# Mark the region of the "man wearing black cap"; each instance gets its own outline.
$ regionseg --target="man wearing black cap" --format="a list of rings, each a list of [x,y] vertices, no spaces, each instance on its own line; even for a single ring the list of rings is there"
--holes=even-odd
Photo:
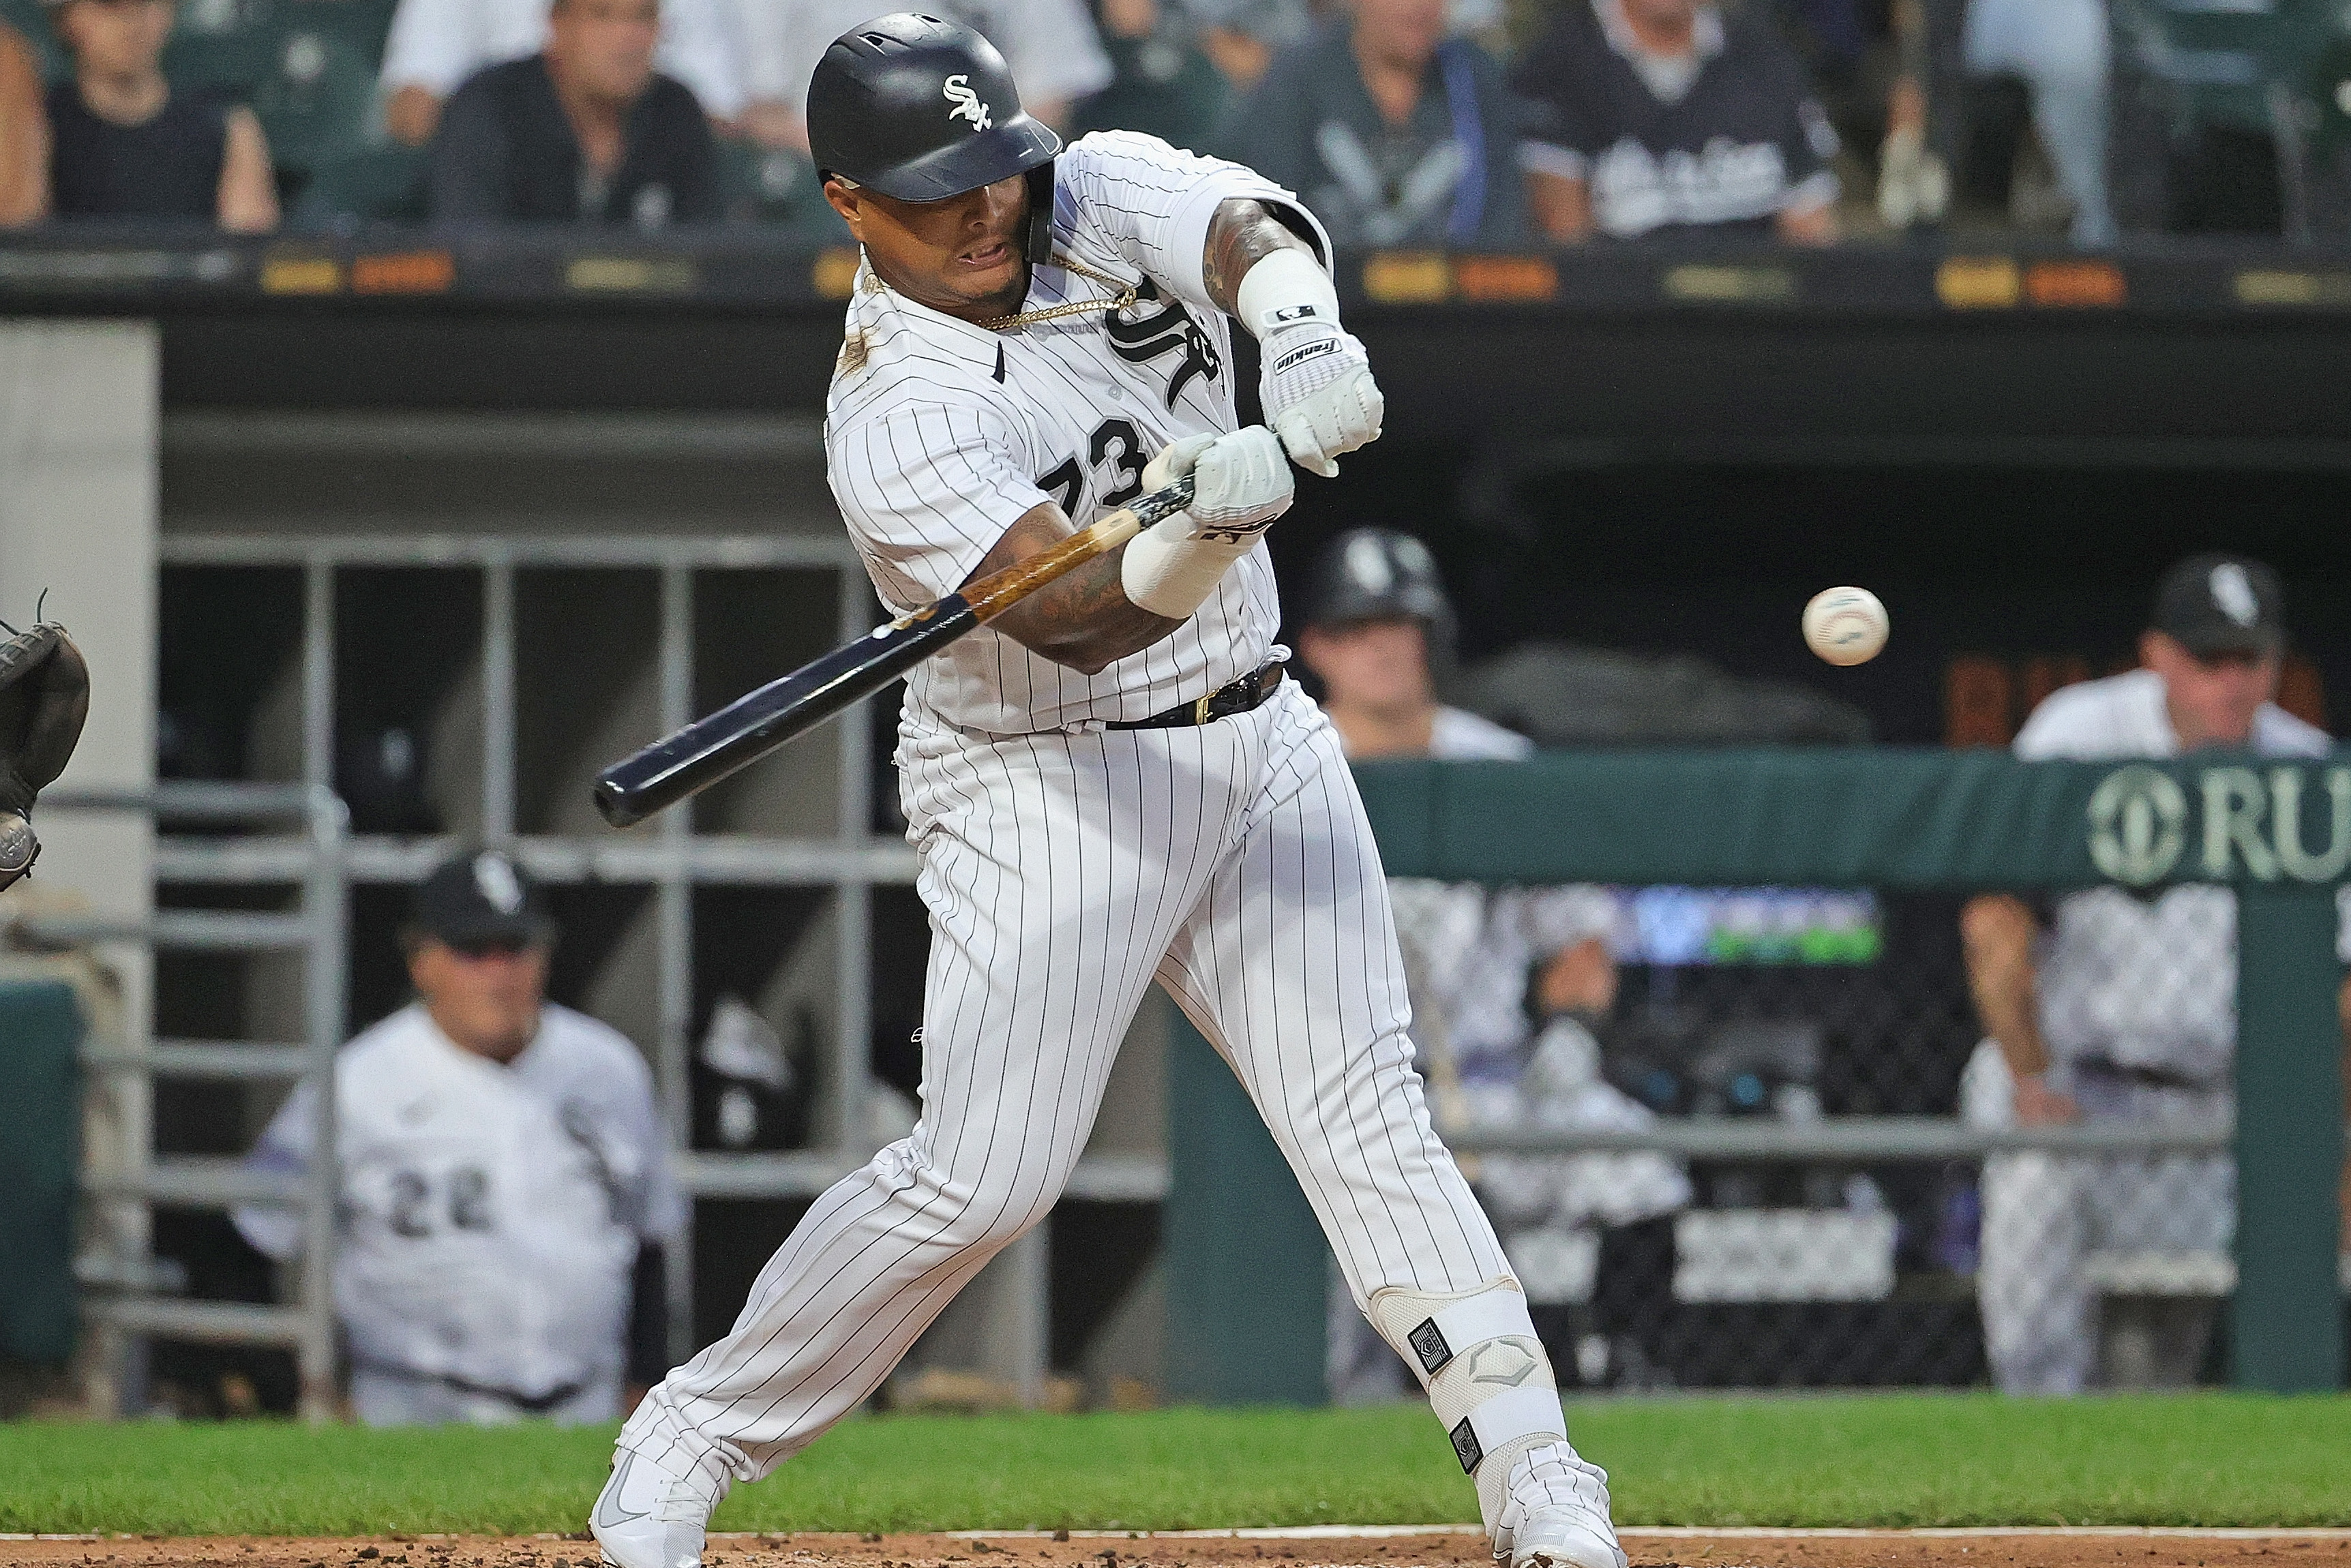
[[[341,1222],[333,1278],[338,1313],[350,1345],[353,1409],[368,1425],[510,1421],[529,1416],[592,1423],[622,1416],[624,1383],[651,1383],[662,1371],[657,1251],[680,1224],[679,1201],[644,1061],[627,1039],[595,1019],[543,999],[554,926],[538,892],[510,854],[486,850],[455,856],[420,885],[403,940],[418,999],[359,1035],[337,1059],[336,1118]],[[306,1082],[287,1101],[256,1145],[254,1165],[295,1173],[308,1163],[314,1084]],[[299,1218],[281,1209],[245,1208],[237,1226],[260,1250],[283,1260],[299,1249]]]
[[[2108,887],[2068,894],[2039,912],[2010,894],[1975,898],[1961,917],[1971,989],[1990,1038],[1979,1048],[1962,1082],[1962,1111],[1974,1124],[1994,1126],[2096,1121],[2185,1122],[2231,1113],[2235,1013],[2235,895],[2225,887],[2181,884],[2146,894]],[[2228,1253],[2233,1231],[2234,1166],[2226,1155],[2075,1158],[2032,1152],[1986,1160],[1979,1292],[1991,1371],[2004,1391],[2073,1394],[2095,1382],[2182,1383],[2193,1378],[2210,1333],[2210,1297],[2169,1301],[2122,1342],[2108,1333],[2102,1379],[2095,1285],[2085,1264],[2093,1253],[2211,1257]],[[2285,757],[2325,754],[2330,738],[2274,705],[2285,637],[2279,582],[2268,566],[2241,557],[2207,553],[2179,562],[2161,580],[2138,670],[2061,689],[2041,703],[2016,738],[2015,752],[2026,759],[2161,758],[2216,746]]]

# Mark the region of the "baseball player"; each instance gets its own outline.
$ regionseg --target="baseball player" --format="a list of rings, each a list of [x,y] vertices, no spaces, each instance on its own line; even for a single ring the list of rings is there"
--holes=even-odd
[[[2043,1124],[2086,1120],[2178,1124],[2227,1115],[2233,1109],[2236,899],[2225,887],[2179,884],[2149,894],[2109,886],[2065,895],[2041,920],[2022,899],[2001,894],[1973,899],[1963,914],[1966,960],[1979,1011],[1992,1038],[1980,1045],[1962,1081],[1962,1112],[1977,1125]],[[2234,1165],[2226,1155],[2081,1158],[2032,1152],[1986,1159],[1979,1291],[1989,1358],[1998,1385],[2011,1393],[2075,1393],[2089,1384],[2099,1354],[2095,1302],[2084,1263],[2094,1249],[2227,1252],[2233,1236]],[[2325,754],[2329,737],[2273,704],[2284,635],[2278,580],[2266,566],[2241,558],[2205,554],[2180,562],[2163,578],[2138,670],[2061,689],[2038,706],[2014,742],[2022,758],[2094,760],[2173,757],[2205,747],[2237,747],[2280,758]],[[2153,1375],[2175,1383],[2192,1379],[2210,1328],[2209,1302],[2175,1315]]]
[[[364,1031],[339,1054],[334,1075],[340,1226],[332,1288],[349,1345],[353,1410],[368,1425],[612,1420],[624,1413],[623,1380],[654,1377],[662,1325],[647,1318],[660,1299],[655,1249],[676,1231],[682,1213],[643,1058],[625,1038],[593,1019],[541,1000],[553,928],[537,891],[510,855],[493,851],[456,855],[420,885],[404,944],[419,999]],[[271,1122],[251,1159],[260,1168],[298,1173],[309,1161],[314,1083],[303,1083]],[[237,1227],[260,1251],[283,1260],[299,1249],[300,1217],[282,1208],[251,1207],[236,1214]]]
[[[1639,1122],[1646,1113],[1598,1079],[1600,1048],[1586,1026],[1609,1012],[1618,982],[1609,943],[1616,918],[1613,895],[1597,885],[1499,889],[1415,878],[1392,880],[1390,894],[1416,1007],[1412,1038],[1435,1089],[1440,1125],[1517,1124],[1529,1117],[1588,1125],[1597,1110],[1612,1126]],[[1454,612],[1431,554],[1420,540],[1394,529],[1361,527],[1338,536],[1317,559],[1306,580],[1299,653],[1323,687],[1323,706],[1348,756],[1520,760],[1535,750],[1526,737],[1437,699],[1436,670],[1451,662]],[[1671,1163],[1649,1155],[1485,1156],[1477,1189],[1505,1233],[1554,1220],[1575,1223],[1595,1210],[1620,1223],[1687,1205],[1688,1182]],[[1326,1333],[1328,1385],[1334,1402],[1361,1405],[1400,1396],[1406,1367],[1335,1291]]]
[[[1068,147],[1025,114],[998,51],[965,26],[901,13],[859,26],[831,46],[810,83],[807,123],[827,194],[864,248],[828,404],[830,480],[881,599],[903,612],[1029,556],[1173,475],[1195,479],[1192,507],[1039,593],[913,673],[899,730],[903,800],[932,924],[919,1126],[820,1198],[758,1280],[731,1333],[661,1383],[625,1427],[590,1527],[618,1568],[692,1568],[707,1517],[733,1481],[761,1478],[862,1401],[960,1287],[1050,1210],[1085,1144],[1118,1043],[1153,981],[1165,988],[1243,1081],[1316,1210],[1358,1303],[1417,1371],[1475,1490],[1499,1560],[1622,1568],[1601,1472],[1570,1447],[1552,1373],[1494,1234],[1429,1122],[1406,1033],[1410,1013],[1378,858],[1332,727],[1282,672],[1273,574],[1259,536],[1291,501],[1290,462],[1321,475],[1379,434],[1382,404],[1361,344],[1341,327],[1322,230],[1290,194],[1252,172],[1128,132],[1094,133]],[[1267,427],[1236,428],[1229,317],[1260,340]]]

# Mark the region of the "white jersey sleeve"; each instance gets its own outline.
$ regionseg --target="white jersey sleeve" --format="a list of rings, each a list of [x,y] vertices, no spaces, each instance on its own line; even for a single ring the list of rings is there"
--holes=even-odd
[[[318,1089],[315,1081],[306,1080],[296,1086],[271,1120],[245,1163],[248,1169],[274,1175],[299,1176],[308,1169],[313,1146],[312,1134]],[[236,1229],[257,1251],[282,1262],[299,1253],[303,1236],[302,1215],[296,1209],[274,1206],[247,1205],[234,1209],[232,1218]]]
[[[421,87],[442,98],[450,95],[474,69],[497,57],[494,24],[498,6],[475,0],[399,0],[387,37],[381,73],[382,86],[392,90],[410,86]],[[538,45],[526,41],[514,53],[526,55]]]
[[[1068,146],[1057,172],[1056,237],[1067,233],[1082,263],[1136,270],[1168,288],[1191,307],[1215,313],[1202,269],[1208,230],[1217,206],[1228,199],[1253,198],[1280,206],[1311,232],[1307,235],[1327,265],[1332,253],[1328,235],[1295,194],[1245,166],[1182,151],[1154,136],[1113,130],[1089,134]]]
[[[829,465],[829,480],[879,593],[894,610],[904,612],[956,590],[973,573],[1007,529],[1030,510],[1053,499],[1030,480],[1013,426],[998,409],[940,401],[905,403],[841,430]]]

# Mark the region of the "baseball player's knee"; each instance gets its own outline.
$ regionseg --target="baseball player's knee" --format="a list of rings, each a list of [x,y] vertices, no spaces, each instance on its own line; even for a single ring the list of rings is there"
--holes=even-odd
[[[1504,1277],[1468,1292],[1425,1292],[1390,1286],[1373,1291],[1366,1312],[1375,1328],[1419,1375],[1437,1416],[1447,1430],[1463,1469],[1474,1478],[1489,1529],[1499,1519],[1511,1466],[1528,1448],[1566,1440],[1565,1422],[1552,1367],[1531,1322],[1526,1298],[1515,1281]]]

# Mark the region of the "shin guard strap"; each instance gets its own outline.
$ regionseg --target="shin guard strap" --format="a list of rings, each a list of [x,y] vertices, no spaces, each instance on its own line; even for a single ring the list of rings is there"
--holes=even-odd
[[[1545,1436],[1564,1439],[1565,1426],[1561,1400],[1554,1386],[1528,1385],[1502,1393],[1474,1406],[1451,1428],[1449,1436],[1465,1474],[1474,1474],[1489,1455],[1499,1453],[1524,1437]]]

